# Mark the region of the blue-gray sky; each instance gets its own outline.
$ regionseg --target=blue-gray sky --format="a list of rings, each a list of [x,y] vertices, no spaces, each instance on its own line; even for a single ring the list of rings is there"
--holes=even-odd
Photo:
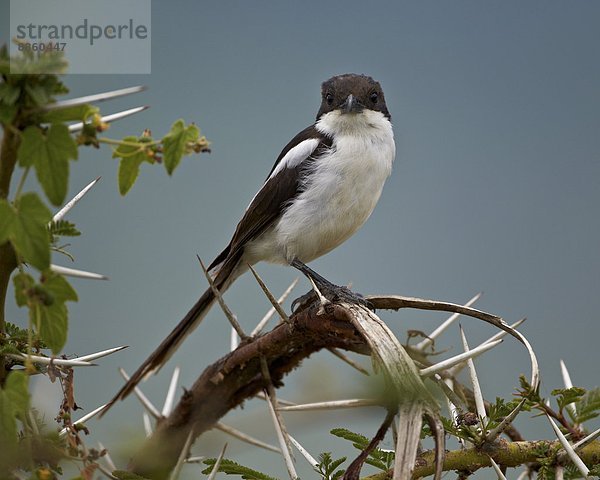
[[[68,353],[84,353],[123,343],[132,348],[77,376],[77,402],[89,409],[108,399],[120,387],[117,365],[132,371],[171,329],[206,286],[194,255],[210,261],[227,242],[240,215],[289,138],[313,121],[319,103],[320,83],[331,75],[348,72],[367,73],[382,83],[394,124],[398,152],[394,168],[378,207],[363,229],[344,245],[312,265],[336,283],[350,283],[362,293],[393,293],[463,302],[482,289],[486,293],[477,305],[510,321],[528,317],[523,330],[535,348],[542,366],[544,394],[560,386],[559,359],[569,364],[575,385],[597,386],[597,342],[600,332],[600,222],[598,212],[600,201],[600,4],[592,1],[562,1],[198,2],[152,2],[152,75],[81,75],[66,78],[74,96],[139,84],[148,85],[147,92],[102,106],[105,113],[140,104],[152,106],[147,112],[113,126],[106,135],[116,137],[149,128],[161,135],[177,117],[196,122],[212,143],[212,154],[185,160],[171,179],[159,168],[144,168],[131,194],[121,199],[116,186],[116,166],[107,148],[84,151],[72,168],[70,192],[74,193],[97,175],[103,180],[71,215],[85,235],[72,241],[76,267],[109,274],[109,283],[75,281],[81,300],[72,307]],[[159,376],[151,379],[144,388],[159,402],[172,366],[183,365],[182,383],[188,386],[204,367],[227,351],[229,330],[222,315],[215,309]],[[352,389],[357,376],[322,354],[288,379],[288,394],[314,400]],[[479,363],[484,391],[490,396],[511,396],[519,373],[528,373],[527,357],[520,346],[510,340]],[[250,329],[268,307],[253,279],[244,277],[226,296],[243,325]],[[141,432],[139,408],[131,399],[92,428],[105,444],[131,428]],[[343,452],[344,442],[330,439],[321,423],[302,426],[294,416],[297,434],[315,453],[327,449]],[[400,336],[407,328],[430,331],[443,316],[405,311],[384,316]],[[234,446],[231,454],[251,465],[268,464],[274,474],[284,475],[281,460]],[[258,270],[277,293],[297,275],[290,269],[260,265]],[[473,344],[495,332],[467,318],[463,324]],[[258,405],[234,413],[228,421],[245,426]],[[215,454],[223,438],[198,444],[198,453]],[[532,436],[551,435],[540,419],[525,428]],[[439,345],[460,350],[454,333]],[[367,434],[375,432],[375,424],[363,421],[360,428]],[[276,439],[269,427],[258,433],[272,443]],[[344,414],[338,421],[347,424],[355,414]]]

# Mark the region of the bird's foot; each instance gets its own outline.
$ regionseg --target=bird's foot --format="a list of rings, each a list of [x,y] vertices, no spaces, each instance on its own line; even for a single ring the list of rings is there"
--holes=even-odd
[[[299,270],[312,281],[322,296],[330,302],[343,302],[360,305],[374,311],[373,305],[362,295],[353,291],[347,287],[335,285],[323,277],[318,274],[301,262],[294,260],[291,265]],[[296,312],[306,308],[314,302],[323,301],[314,289],[292,301],[292,311]]]

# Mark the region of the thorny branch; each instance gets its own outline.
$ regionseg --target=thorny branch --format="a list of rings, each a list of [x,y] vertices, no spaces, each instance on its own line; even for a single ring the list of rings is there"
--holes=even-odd
[[[284,376],[296,368],[302,360],[319,350],[337,348],[368,355],[370,350],[363,337],[351,322],[352,310],[331,302],[323,308],[319,305],[313,305],[293,315],[288,323],[282,323],[266,334],[254,339],[244,339],[237,349],[226,355],[205,369],[190,390],[186,390],[179,403],[168,418],[161,420],[152,436],[145,442],[131,461],[129,469],[135,473],[148,478],[167,478],[191,432],[194,439],[210,429],[227,413],[266,388],[265,379],[261,372],[261,357],[267,365],[274,387],[281,387]],[[417,299],[403,300],[403,297],[368,297],[376,308],[422,308]],[[498,318],[483,312],[440,302],[425,307],[434,310],[456,311],[496,323]]]

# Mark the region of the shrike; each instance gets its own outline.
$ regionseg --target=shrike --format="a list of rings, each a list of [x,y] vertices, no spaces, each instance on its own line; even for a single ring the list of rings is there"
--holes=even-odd
[[[228,245],[208,267],[215,285],[223,293],[251,265],[261,261],[291,265],[315,280],[326,282],[304,264],[327,253],[341,244],[356,232],[371,214],[380,197],[386,179],[390,175],[395,154],[395,146],[391,121],[380,84],[367,75],[346,74],[330,78],[322,84],[322,101],[314,124],[301,131],[283,148],[265,182],[249,204]],[[171,356],[183,341],[200,323],[215,301],[215,295],[209,287],[183,319],[132,376],[109,404],[126,397],[145,376],[161,367]]]

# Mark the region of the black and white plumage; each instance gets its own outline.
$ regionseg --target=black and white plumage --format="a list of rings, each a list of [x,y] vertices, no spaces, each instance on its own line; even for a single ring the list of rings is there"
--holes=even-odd
[[[327,253],[345,241],[359,229],[371,214],[381,194],[385,181],[390,174],[395,154],[395,146],[390,115],[379,83],[364,75],[347,74],[333,77],[322,84],[322,102],[315,123],[300,132],[284,147],[262,187],[252,199],[227,246],[208,267],[217,287],[222,293],[251,265],[261,261],[285,264],[307,263]],[[142,378],[161,367],[202,320],[216,299],[209,288],[169,335],[140,367],[109,404],[128,395]]]

